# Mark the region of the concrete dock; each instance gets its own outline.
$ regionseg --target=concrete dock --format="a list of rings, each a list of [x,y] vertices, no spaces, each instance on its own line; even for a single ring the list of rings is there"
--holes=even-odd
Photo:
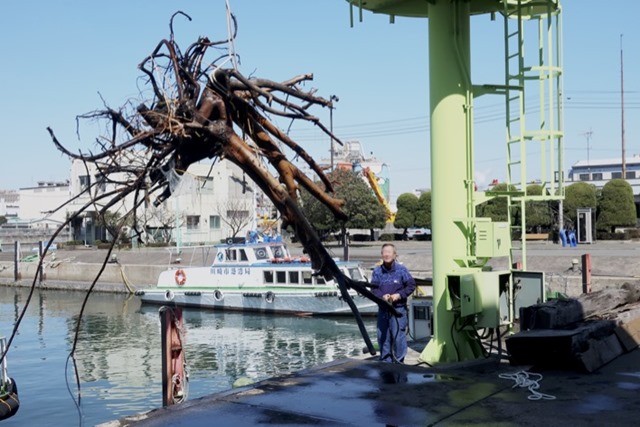
[[[615,425],[624,426],[637,425],[640,413],[640,351],[637,349],[620,357],[591,375],[570,371],[542,371],[536,392],[544,394],[541,399],[532,400],[533,393],[527,388],[515,387],[515,380],[500,378],[501,374],[514,374],[531,368],[511,366],[494,358],[433,368],[426,366],[387,364],[370,359],[347,359],[290,375],[263,381],[254,385],[186,402],[182,405],[165,408],[107,423],[102,427],[205,426],[254,426],[258,425],[317,426],[550,426],[568,425],[589,426]]]

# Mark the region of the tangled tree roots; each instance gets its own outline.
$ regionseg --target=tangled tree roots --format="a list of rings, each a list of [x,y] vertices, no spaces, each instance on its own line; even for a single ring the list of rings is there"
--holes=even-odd
[[[273,117],[310,122],[332,137],[330,131],[308,111],[312,106],[332,107],[331,102],[315,94],[315,90],[303,91],[300,84],[313,79],[312,74],[303,74],[283,82],[246,77],[234,68],[223,68],[230,56],[226,51],[211,62],[204,59],[207,53],[226,47],[228,40],[214,42],[202,37],[183,52],[175,41],[172,26],[173,18],[184,13],[178,12],[172,17],[170,38],[161,41],[139,66],[153,95],[150,101],[141,103],[134,111],[103,109],[79,117],[85,119],[105,119],[109,122],[110,135],[99,139],[100,151],[96,154],[74,154],[58,141],[52,130],[48,129],[57,148],[72,158],[96,164],[101,175],[93,185],[111,184],[113,191],[93,196],[93,203],[99,202],[103,213],[127,197],[134,197],[130,214],[133,229],[139,234],[138,206],[153,196],[156,206],[171,196],[171,190],[167,176],[171,170],[180,175],[193,163],[206,159],[225,159],[238,165],[272,201],[282,217],[283,225],[293,231],[312,260],[313,268],[327,279],[335,279],[339,285],[343,299],[350,305],[370,352],[374,351],[357,309],[347,289],[353,289],[382,306],[389,305],[371,293],[364,283],[353,281],[341,272],[297,204],[298,187],[302,187],[328,207],[338,219],[347,219],[342,209],[343,201],[333,198],[331,185],[320,167],[308,153],[267,117]],[[281,148],[282,143],[300,158],[319,176],[323,186],[318,185],[289,160]],[[245,138],[240,136],[235,129],[239,129]]]

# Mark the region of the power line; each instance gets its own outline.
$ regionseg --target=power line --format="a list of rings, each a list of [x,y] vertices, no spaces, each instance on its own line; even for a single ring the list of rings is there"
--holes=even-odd
[[[413,116],[415,117],[392,119],[373,122],[366,122],[339,126],[335,126],[335,132],[338,137],[344,140],[360,138],[375,138],[426,133],[430,131],[430,124],[428,118],[424,116]],[[564,110],[619,110],[618,101],[600,100],[578,100],[564,103]],[[474,124],[483,124],[505,120],[505,114],[503,110],[504,103],[496,103],[485,106],[476,107],[477,113],[474,118]],[[309,129],[297,129],[292,131],[291,135],[297,142],[321,142],[327,137],[316,128]],[[540,113],[540,107],[532,102],[526,112],[527,115]],[[640,101],[625,103],[625,108],[632,110],[640,109]],[[368,128],[359,132],[356,128]],[[348,131],[341,131],[341,129],[351,129]]]

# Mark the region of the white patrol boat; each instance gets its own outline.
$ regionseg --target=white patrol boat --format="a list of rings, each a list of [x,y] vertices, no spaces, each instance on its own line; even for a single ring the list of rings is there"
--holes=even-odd
[[[172,268],[161,273],[156,287],[135,292],[144,303],[169,304],[225,310],[314,315],[349,315],[353,312],[342,298],[336,282],[326,280],[321,276],[315,275],[308,257],[293,258],[283,241],[266,242],[226,244],[214,246],[217,250],[213,264],[205,267]],[[358,262],[336,261],[338,266],[344,274],[353,279],[363,281],[367,280]],[[377,305],[353,291],[349,291],[361,314],[374,315],[377,311]]]

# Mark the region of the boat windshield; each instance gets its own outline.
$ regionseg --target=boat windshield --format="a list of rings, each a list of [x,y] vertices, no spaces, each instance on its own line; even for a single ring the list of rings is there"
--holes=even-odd
[[[269,255],[266,247],[260,247],[252,249],[254,250],[255,258],[258,260],[264,260],[269,258]]]
[[[352,267],[348,269],[350,278],[357,281],[363,281],[365,280],[359,268],[357,267]]]
[[[228,261],[248,261],[248,258],[245,249],[227,248],[223,257],[219,252],[218,261],[222,261],[225,259]]]

